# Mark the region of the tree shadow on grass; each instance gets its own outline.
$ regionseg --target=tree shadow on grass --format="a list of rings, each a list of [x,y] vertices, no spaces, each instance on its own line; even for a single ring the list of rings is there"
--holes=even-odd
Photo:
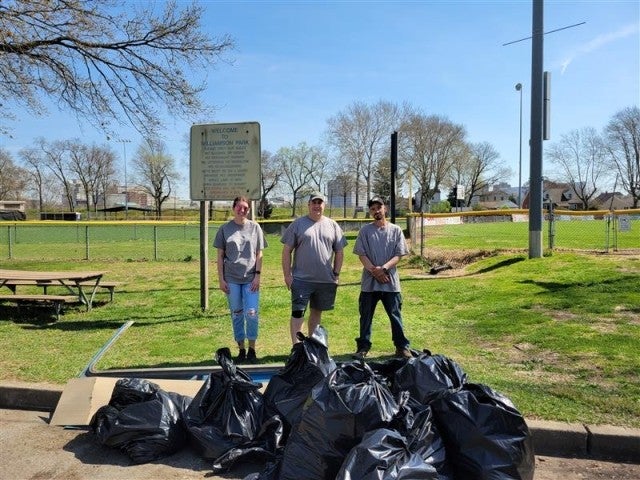
[[[575,290],[584,294],[588,292],[599,294],[603,294],[629,291],[633,292],[638,290],[638,277],[635,275],[623,275],[615,278],[611,278],[604,280],[582,281],[552,282],[529,280],[523,280],[519,282],[523,284],[535,285],[550,292],[565,292],[568,290]]]
[[[514,258],[506,259],[481,269],[473,273],[472,275],[475,275],[487,273],[491,271],[498,270],[496,269],[507,267],[525,260],[525,257],[516,257]]]

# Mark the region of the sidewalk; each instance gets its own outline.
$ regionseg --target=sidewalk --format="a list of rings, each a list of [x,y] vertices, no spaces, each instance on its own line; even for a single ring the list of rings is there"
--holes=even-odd
[[[601,425],[595,426],[550,421],[526,420],[532,435],[535,454],[554,457],[563,457],[597,459],[625,462],[640,463],[640,429]],[[29,410],[53,413],[64,388],[58,385],[36,384],[17,382],[6,382],[0,386],[0,409]]]

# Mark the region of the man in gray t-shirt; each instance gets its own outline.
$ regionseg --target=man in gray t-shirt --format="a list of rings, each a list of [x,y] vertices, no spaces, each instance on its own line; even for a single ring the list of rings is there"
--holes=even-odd
[[[323,215],[325,204],[325,197],[320,193],[316,192],[310,195],[308,203],[309,214],[293,221],[285,231],[281,239],[283,244],[282,259],[282,266],[285,284],[291,292],[292,308],[290,323],[290,331],[292,343],[298,343],[297,333],[302,330],[306,308],[310,306],[308,326],[308,335],[311,336],[321,321],[322,311],[333,309],[339,276],[343,261],[344,247],[347,243],[341,228],[335,221]]]
[[[363,359],[371,348],[371,329],[374,312],[378,301],[382,302],[391,324],[392,339],[396,348],[395,355],[402,358],[411,358],[412,354],[409,348],[409,342],[404,333],[401,311],[402,301],[399,278],[396,266],[401,257],[409,253],[401,227],[386,221],[386,207],[382,198],[374,197],[368,203],[369,211],[374,221],[360,229],[354,248],[354,253],[358,255],[363,267],[361,282],[361,291],[359,299],[360,325],[360,336],[356,339],[357,349],[354,358]]]

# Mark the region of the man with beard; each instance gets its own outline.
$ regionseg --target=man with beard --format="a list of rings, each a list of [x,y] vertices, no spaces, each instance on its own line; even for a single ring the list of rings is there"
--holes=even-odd
[[[368,201],[369,211],[374,220],[360,229],[354,248],[354,253],[358,255],[363,267],[359,300],[360,326],[360,336],[356,338],[357,348],[354,358],[363,359],[368,353],[371,347],[371,329],[373,317],[377,303],[381,301],[391,323],[392,339],[396,348],[394,356],[402,358],[411,358],[412,354],[409,348],[409,342],[404,333],[401,312],[402,300],[399,277],[396,266],[401,257],[408,254],[408,250],[401,227],[386,221],[386,203],[379,197],[374,197]]]

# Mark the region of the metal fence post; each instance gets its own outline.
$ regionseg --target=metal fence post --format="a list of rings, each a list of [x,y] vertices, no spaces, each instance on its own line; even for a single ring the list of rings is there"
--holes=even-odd
[[[85,227],[85,260],[90,260],[90,251],[89,232],[89,227],[87,224]]]
[[[154,260],[157,261],[158,259],[158,238],[157,229],[158,229],[157,225],[154,225],[153,229],[154,235]]]
[[[8,258],[11,259],[13,258],[12,248],[11,233],[11,226],[9,226],[7,227],[8,231]]]
[[[550,202],[549,207],[549,248],[551,251],[554,249],[555,235],[555,222],[553,208],[553,202]]]

